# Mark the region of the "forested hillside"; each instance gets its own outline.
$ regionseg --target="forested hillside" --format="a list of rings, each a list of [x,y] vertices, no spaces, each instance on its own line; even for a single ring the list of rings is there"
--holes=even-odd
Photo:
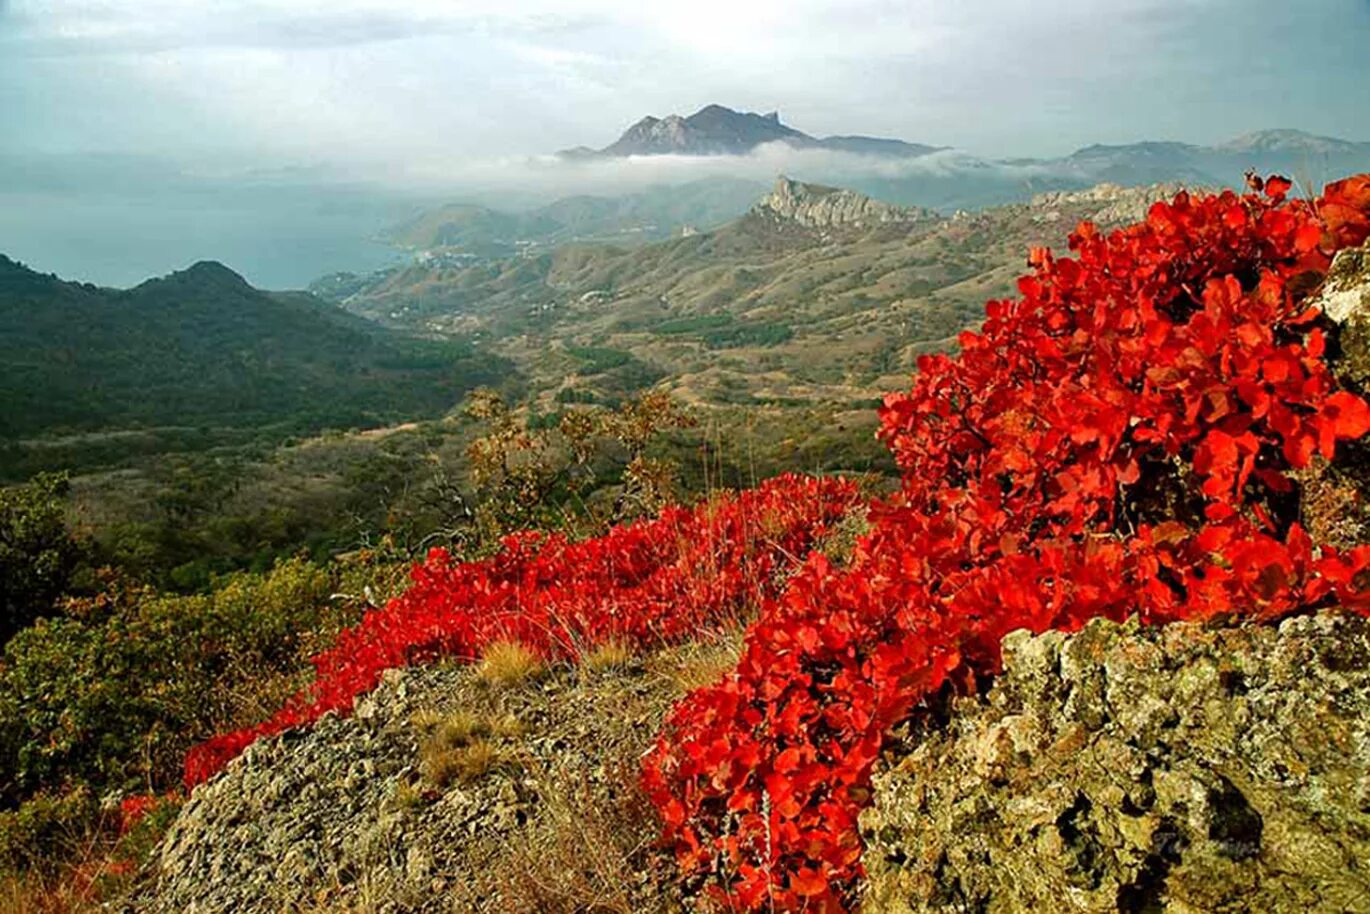
[[[19,475],[66,456],[55,436],[86,434],[93,449],[100,450],[100,433],[169,430],[210,439],[216,430],[237,429],[268,437],[335,427],[363,426],[444,413],[476,386],[510,383],[513,373],[510,364],[459,339],[422,339],[385,330],[305,295],[259,292],[222,264],[204,263],[125,291],[61,281],[0,256],[0,448],[0,473]]]

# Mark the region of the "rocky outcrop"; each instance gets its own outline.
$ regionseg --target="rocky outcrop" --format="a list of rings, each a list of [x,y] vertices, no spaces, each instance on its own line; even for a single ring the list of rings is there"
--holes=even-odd
[[[312,727],[258,742],[211,782],[197,788],[164,838],[143,887],[130,902],[125,914],[278,914],[283,911],[476,912],[588,910],[597,899],[604,909],[667,913],[677,906],[668,881],[669,859],[650,850],[657,825],[636,788],[636,760],[657,732],[664,713],[684,688],[674,674],[695,661],[685,648],[597,673],[560,670],[520,687],[487,686],[471,669],[439,666],[388,671],[376,691],[358,701],[351,718],[326,717]],[[424,746],[434,733],[487,727],[491,731],[479,739],[494,752],[489,758],[457,757],[441,781]]]
[[[920,208],[906,208],[879,201],[854,191],[796,181],[780,175],[772,192],[755,205],[752,213],[799,224],[811,229],[863,228],[892,223],[909,223],[937,218],[936,214]]]
[[[1090,209],[1090,219],[1101,226],[1116,226],[1142,221],[1153,204],[1160,201],[1169,200],[1186,187],[1179,183],[1160,183],[1147,186],[1127,187],[1105,182],[1083,190],[1045,192],[1033,197],[1028,206],[1040,212],[1041,221],[1051,222],[1060,217],[1060,211],[1082,207]]]
[[[598,150],[582,146],[560,152],[561,158],[577,160],[634,156],[675,155],[701,156],[722,155],[745,155],[765,143],[782,143],[796,149],[819,149],[885,158],[912,158],[938,151],[942,148],[887,138],[852,136],[815,137],[782,123],[777,111],[764,114],[737,111],[718,104],[709,104],[689,116],[672,114],[662,118],[647,116],[632,125],[613,144]]]
[[[1007,914],[1093,912],[1188,914],[1370,913],[1370,621],[1330,612],[1267,626],[1212,628],[1189,624],[1147,629],[1099,621],[1076,635],[1016,633],[1005,640],[1006,671],[984,697],[957,701],[942,729],[932,729],[903,759],[876,777],[874,804],[862,817],[869,882],[865,914]]]
[[[1370,242],[1359,248],[1341,250],[1335,257],[1316,302],[1330,319],[1339,326],[1340,357],[1335,367],[1344,380],[1361,385],[1370,382]]]

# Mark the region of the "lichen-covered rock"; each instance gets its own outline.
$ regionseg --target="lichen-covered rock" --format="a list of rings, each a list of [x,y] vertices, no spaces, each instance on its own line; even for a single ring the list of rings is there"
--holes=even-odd
[[[1082,912],[1189,914],[1370,913],[1370,620],[1331,612],[1266,626],[1209,628],[1190,623],[1150,629],[1098,621],[1076,635],[1014,633],[1005,642],[1006,670],[983,699],[958,700],[944,728],[927,731],[909,753],[876,777],[873,806],[862,817],[869,880],[864,914]]]
[[[671,891],[657,882],[670,874],[670,861],[649,848],[656,822],[635,806],[635,761],[658,731],[663,714],[684,688],[670,676],[676,654],[665,653],[599,674],[558,669],[532,684],[500,688],[484,684],[471,669],[439,666],[388,671],[376,691],[358,700],[352,717],[327,716],[312,726],[255,743],[211,781],[197,788],[162,841],[151,871],[127,905],[125,914],[278,914],[283,911],[480,912],[577,909],[577,892],[620,910],[668,913],[678,904]],[[451,720],[453,715],[506,723],[513,729],[487,774],[436,785],[425,770],[419,719]]]
[[[1340,357],[1336,360],[1336,370],[1343,380],[1356,385],[1365,385],[1370,379],[1370,243],[1360,248],[1342,250],[1336,255],[1316,301],[1323,311],[1339,328]]]
[[[1300,474],[1300,519],[1316,541],[1344,549],[1370,541],[1370,447],[1364,442],[1350,442],[1338,450],[1334,463],[1317,459]],[[1331,350],[1333,370],[1342,384],[1363,395],[1370,391],[1370,243],[1360,248],[1342,250],[1336,255],[1321,288],[1313,300],[1332,322],[1336,344]]]

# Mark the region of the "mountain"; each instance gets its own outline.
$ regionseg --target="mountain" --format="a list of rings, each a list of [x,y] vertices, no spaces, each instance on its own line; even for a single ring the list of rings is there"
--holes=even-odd
[[[712,105],[689,117],[645,118],[604,151],[584,150],[567,156],[598,161],[601,168],[633,168],[623,157],[675,153],[689,158],[683,166],[711,176],[619,195],[575,195],[520,212],[470,203],[453,203],[422,211],[384,233],[384,239],[405,250],[428,253],[452,265],[529,253],[566,244],[588,242],[636,245],[717,227],[744,214],[766,188],[756,177],[779,165],[757,160],[730,161],[720,155],[747,151],[762,143],[779,142],[798,152],[820,148],[834,154],[814,157],[798,155],[782,167],[807,185],[836,185],[895,206],[948,213],[1025,202],[1044,192],[1083,191],[1103,183],[1128,187],[1179,182],[1204,187],[1239,186],[1246,171],[1286,174],[1311,187],[1339,175],[1370,169],[1370,145],[1290,130],[1263,130],[1213,146],[1167,141],[1087,146],[1060,158],[985,159],[956,150],[860,136],[814,138],[782,124],[777,116],[740,113]],[[347,278],[329,277],[334,290],[347,287]]]
[[[424,414],[442,414],[475,385],[498,383],[513,374],[506,363],[463,342],[421,339],[387,330],[303,293],[278,294],[259,291],[222,264],[207,261],[123,291],[64,281],[0,256],[0,437],[11,446],[29,436],[162,427],[256,428],[277,425],[296,431],[331,426],[365,425]]]
[[[836,184],[894,204],[935,208],[947,212],[1022,202],[1041,192],[1087,189],[1102,182],[1135,187],[1177,181],[1211,187],[1240,187],[1247,171],[1285,174],[1312,188],[1342,175],[1370,169],[1370,143],[1321,136],[1294,129],[1259,130],[1212,146],[1173,141],[1146,140],[1125,144],[1094,144],[1057,158],[987,158],[950,148],[862,136],[814,137],[782,123],[776,114],[743,113],[713,104],[687,117],[645,118],[628,129],[617,142],[598,150],[582,148],[561,153],[564,160],[610,162],[630,157],[669,155],[699,160],[701,168],[729,168],[754,175],[762,163],[749,160],[730,165],[704,161],[711,157],[744,155],[767,143],[799,152],[823,149],[834,156],[792,157],[782,167],[807,183]]]
[[[1180,180],[1215,186],[1232,186],[1239,183],[1242,175],[1249,169],[1263,174],[1280,173],[1317,187],[1334,177],[1370,168],[1370,144],[1320,136],[1297,130],[1278,129],[1253,132],[1210,147],[1177,142],[1144,142],[1122,145],[1094,145],[1081,149],[1062,160],[1056,160],[1064,173],[1073,171],[1090,180],[1130,184]]]
[[[797,148],[827,149],[874,156],[915,157],[933,152],[940,148],[893,139],[852,136],[817,138],[782,123],[777,112],[763,114],[741,112],[716,104],[711,104],[686,117],[675,114],[662,118],[648,116],[629,127],[615,142],[599,150],[580,147],[560,153],[563,157],[577,159],[604,157],[617,158],[632,156],[677,155],[696,156],[743,155],[766,143],[781,142]]]

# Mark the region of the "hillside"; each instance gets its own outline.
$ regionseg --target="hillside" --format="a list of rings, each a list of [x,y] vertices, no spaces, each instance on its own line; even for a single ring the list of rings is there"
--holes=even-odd
[[[61,281],[0,256],[0,434],[7,443],[6,462],[24,462],[24,448],[45,443],[28,439],[161,427],[249,429],[258,432],[277,425],[286,433],[335,426],[366,425],[445,412],[475,385],[503,383],[511,377],[510,365],[458,339],[425,340],[383,329],[304,294],[277,294],[258,291],[224,266],[209,261],[123,291]]]
[[[679,180],[617,195],[576,194],[525,210],[506,209],[495,203],[454,202],[426,208],[381,233],[381,238],[397,247],[452,266],[548,251],[568,243],[606,243],[628,247],[719,227],[743,214],[766,189],[759,177],[788,169],[801,185],[834,185],[897,206],[937,209],[944,214],[1027,202],[1040,193],[1082,191],[1102,183],[1132,186],[1182,182],[1192,186],[1238,186],[1247,171],[1288,174],[1309,188],[1334,175],[1370,168],[1370,145],[1285,129],[1256,131],[1213,146],[1167,141],[1088,146],[1055,158],[989,158],[954,149],[859,136],[815,138],[791,129],[774,118],[713,106],[689,118],[645,119],[607,149],[563,155],[562,170],[571,186],[584,178],[601,183],[611,175],[633,187],[635,170],[649,165],[625,161],[630,156],[671,155]],[[758,144],[780,142],[784,148],[751,157]]]
[[[1140,217],[1147,203],[1174,188],[1126,190],[1111,186],[1088,191],[1057,193],[973,215],[943,217],[924,209],[894,206],[854,192],[781,178],[744,216],[712,231],[631,248],[571,244],[549,252],[478,263],[427,262],[353,281],[343,288],[314,287],[357,314],[426,332],[477,336],[518,365],[545,398],[577,399],[620,396],[634,385],[662,380],[682,397],[697,402],[747,404],[811,402],[866,403],[907,375],[919,354],[944,347],[977,316],[986,297],[1009,294],[1028,247],[1062,241],[1065,228],[1086,217],[1112,225]]]

